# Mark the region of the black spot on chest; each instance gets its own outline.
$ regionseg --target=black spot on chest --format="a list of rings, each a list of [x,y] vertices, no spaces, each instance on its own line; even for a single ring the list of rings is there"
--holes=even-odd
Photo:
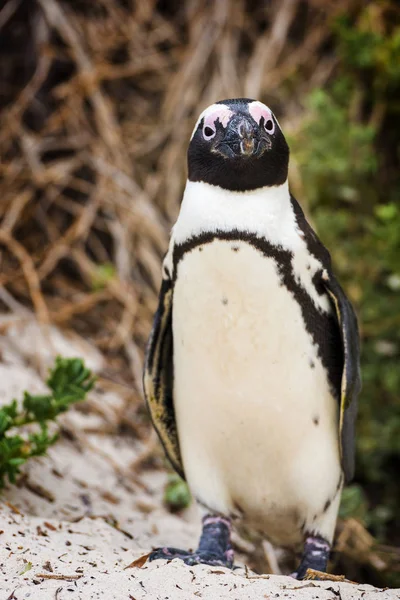
[[[322,270],[318,270],[313,276],[312,278],[312,282],[315,289],[320,296],[327,293],[326,292],[325,287],[324,287],[321,275],[322,275]]]

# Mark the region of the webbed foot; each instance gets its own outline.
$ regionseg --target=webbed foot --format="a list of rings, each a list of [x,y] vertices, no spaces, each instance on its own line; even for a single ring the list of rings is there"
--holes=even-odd
[[[291,575],[299,580],[307,579],[307,571],[308,569],[315,574],[313,578],[318,579],[318,573],[324,573],[326,572],[328,560],[330,552],[330,545],[326,540],[319,536],[310,536],[305,540],[303,555],[299,566],[296,572]]]
[[[233,568],[234,553],[230,541],[230,536],[231,528],[230,521],[224,517],[207,515],[203,520],[203,528],[198,548],[195,552],[190,552],[175,548],[169,548],[165,547],[156,549],[150,554],[149,559],[151,561],[159,559],[173,560],[175,558],[179,558],[188,565],[205,564],[215,566]]]
[[[163,548],[159,548],[155,550],[150,554],[149,559],[151,561],[159,559],[173,560],[173,559],[177,558],[181,560],[186,564],[190,566],[198,564],[204,564],[223,567],[232,568],[233,564],[233,550],[227,551],[223,556],[210,552],[200,552],[198,551],[191,553],[187,551],[175,548],[169,548],[165,547]]]

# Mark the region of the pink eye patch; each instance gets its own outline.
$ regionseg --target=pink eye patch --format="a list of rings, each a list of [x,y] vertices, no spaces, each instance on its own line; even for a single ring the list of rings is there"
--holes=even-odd
[[[213,107],[210,107],[210,111],[207,110],[204,115],[204,121],[203,128],[208,127],[215,130],[215,123],[218,119],[222,125],[226,127],[233,113],[229,108],[224,105],[213,105]]]
[[[264,126],[266,130],[272,133],[274,131],[275,127],[273,119],[272,113],[268,107],[262,103],[258,101],[253,102],[249,103],[248,108],[250,114],[257,123],[260,124],[261,118],[264,117]]]

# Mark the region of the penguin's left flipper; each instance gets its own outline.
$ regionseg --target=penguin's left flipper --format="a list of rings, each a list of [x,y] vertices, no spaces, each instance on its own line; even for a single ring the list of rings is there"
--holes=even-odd
[[[143,384],[145,395],[152,421],[169,460],[176,471],[184,479],[184,474],[179,445],[173,400],[173,349],[172,316],[173,283],[168,273],[164,271],[164,276],[159,295],[159,305],[154,318],[152,330],[146,351]]]
[[[341,336],[344,361],[340,394],[340,408],[339,425],[341,460],[346,482],[350,481],[353,477],[355,464],[355,424],[357,412],[357,399],[361,388],[360,365],[360,349],[357,319],[352,306],[335,277],[329,270],[325,269],[322,273],[322,280],[335,309]]]

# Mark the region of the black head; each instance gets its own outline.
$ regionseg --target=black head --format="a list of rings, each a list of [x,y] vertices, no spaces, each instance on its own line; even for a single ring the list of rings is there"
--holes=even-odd
[[[190,181],[201,181],[234,191],[245,191],[267,186],[280,185],[286,181],[288,173],[289,149],[283,134],[275,117],[270,109],[260,102],[249,99],[235,99],[221,101],[208,107],[200,116],[194,130],[188,151],[188,175]]]

